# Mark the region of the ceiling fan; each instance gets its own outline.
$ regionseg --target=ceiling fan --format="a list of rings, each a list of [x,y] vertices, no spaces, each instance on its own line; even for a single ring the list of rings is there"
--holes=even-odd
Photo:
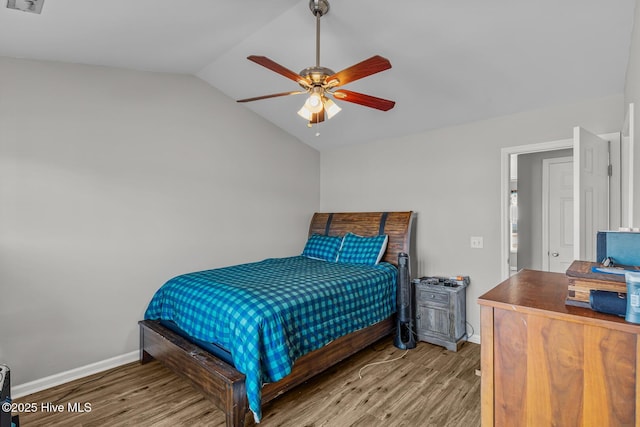
[[[303,90],[278,93],[239,100],[236,102],[247,102],[283,96],[302,94],[309,94],[308,98],[298,114],[309,122],[308,126],[324,121],[326,116],[329,120],[342,109],[328,97],[329,95],[338,100],[345,101],[380,110],[387,111],[394,107],[395,102],[373,96],[338,88],[348,83],[391,68],[389,60],[377,55],[363,61],[336,73],[331,69],[320,66],[320,18],[329,12],[329,0],[310,0],[309,7],[316,19],[316,65],[296,73],[264,56],[251,55],[247,59],[254,62],[298,83]]]

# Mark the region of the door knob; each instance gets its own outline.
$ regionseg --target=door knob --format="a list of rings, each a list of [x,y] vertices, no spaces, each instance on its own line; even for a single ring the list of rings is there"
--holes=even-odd
[[[554,257],[558,257],[559,255],[559,253],[557,252],[553,252],[550,254]]]

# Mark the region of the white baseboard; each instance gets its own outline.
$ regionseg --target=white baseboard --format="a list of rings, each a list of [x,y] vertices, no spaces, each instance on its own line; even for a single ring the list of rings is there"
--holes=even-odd
[[[478,334],[474,334],[474,335],[468,338],[467,341],[477,344],[481,344],[480,337]]]
[[[15,399],[40,391],[72,381],[81,378],[110,369],[139,360],[140,354],[139,349],[132,352],[94,363],[67,371],[56,374],[40,379],[16,386],[11,388],[11,397]]]

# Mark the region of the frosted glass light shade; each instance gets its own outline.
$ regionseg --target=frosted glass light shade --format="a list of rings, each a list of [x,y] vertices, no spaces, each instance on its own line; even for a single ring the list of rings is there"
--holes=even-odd
[[[309,121],[311,120],[312,116],[313,113],[306,108],[306,102],[302,107],[297,113],[300,116],[306,120]]]
[[[304,105],[311,113],[317,113],[323,109],[323,105],[321,95],[317,93],[312,93],[306,101]]]
[[[325,98],[324,104],[324,108],[327,115],[328,119],[331,119],[336,114],[341,111],[341,108],[334,102],[331,99]]]

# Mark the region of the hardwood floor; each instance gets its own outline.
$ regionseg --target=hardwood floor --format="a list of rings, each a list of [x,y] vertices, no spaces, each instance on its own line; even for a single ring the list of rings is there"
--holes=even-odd
[[[480,368],[480,345],[466,342],[457,354],[421,341],[400,360],[363,367],[368,364],[399,357],[405,352],[395,348],[387,338],[353,356],[324,373],[280,397],[263,408],[263,419],[259,426],[317,427],[322,426],[458,426],[471,427],[480,425],[480,378],[474,371]],[[48,426],[224,426],[224,415],[186,382],[161,366],[157,361],[143,365],[133,363],[17,399],[15,403],[35,403],[38,410],[33,413],[20,413],[20,427]],[[42,411],[42,405],[63,405],[64,412]],[[90,412],[69,412],[69,405],[82,407],[85,403],[90,405]]]

